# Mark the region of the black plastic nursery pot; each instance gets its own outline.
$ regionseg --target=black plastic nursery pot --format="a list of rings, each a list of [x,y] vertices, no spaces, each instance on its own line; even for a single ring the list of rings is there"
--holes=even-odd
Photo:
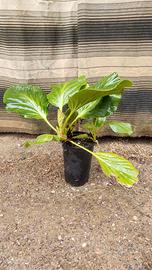
[[[74,186],[81,186],[85,184],[89,179],[89,175],[91,164],[92,155],[84,150],[76,146],[69,142],[63,142],[62,147],[63,145],[64,165],[64,169],[65,181],[71,185]],[[92,151],[93,151],[94,146],[94,142],[90,140],[80,140],[76,139],[72,141],[74,141],[79,144]]]

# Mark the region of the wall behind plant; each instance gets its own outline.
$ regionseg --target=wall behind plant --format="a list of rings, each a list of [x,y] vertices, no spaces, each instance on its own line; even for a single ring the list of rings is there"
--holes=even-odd
[[[5,89],[9,86],[19,83],[28,83],[41,85],[46,93],[49,91],[49,85],[72,78],[81,74],[85,74],[89,77],[89,81],[92,82],[105,75],[114,71],[118,72],[122,77],[126,77],[134,81],[134,87],[130,90],[125,91],[123,99],[115,118],[125,121],[130,121],[135,127],[135,136],[152,135],[152,0],[146,0],[53,0],[32,0],[28,1],[22,0],[0,0],[0,132],[16,132],[37,133],[44,132],[46,128],[43,124],[33,120],[25,120],[15,114],[5,112],[2,102],[2,97]],[[110,130],[105,130],[103,134],[110,134]],[[54,113],[50,113],[50,117],[54,118]]]

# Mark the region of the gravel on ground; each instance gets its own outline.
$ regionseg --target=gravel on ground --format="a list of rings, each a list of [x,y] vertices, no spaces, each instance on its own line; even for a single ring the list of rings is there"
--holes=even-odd
[[[152,148],[152,140],[147,138],[130,139],[122,138],[102,138],[100,142],[100,149],[115,152],[122,155],[130,160],[140,171],[140,181],[130,189],[121,186],[112,179],[108,179],[102,172],[95,159],[92,160],[92,168],[89,181],[86,185],[76,188],[70,186],[65,183],[64,178],[62,150],[61,144],[53,142],[38,146],[33,146],[27,149],[22,146],[24,141],[32,137],[27,135],[6,134],[0,135],[0,190],[1,194],[0,215],[0,269],[3,270],[152,270]]]

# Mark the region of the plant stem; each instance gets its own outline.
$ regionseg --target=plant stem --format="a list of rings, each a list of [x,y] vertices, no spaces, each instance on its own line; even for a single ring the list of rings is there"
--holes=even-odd
[[[76,146],[86,151],[92,155],[94,155],[94,153],[81,145],[76,143],[73,141],[69,140],[69,142],[70,142]]]
[[[80,117],[76,117],[72,122],[69,127],[71,127],[79,118]]]
[[[53,125],[47,120],[47,118],[44,119],[44,120],[51,128],[52,129],[57,133],[57,131]]]
[[[64,124],[63,122],[62,130],[64,131],[65,127],[66,129],[66,125],[67,125],[70,118],[73,112],[69,112],[71,113],[66,117]]]

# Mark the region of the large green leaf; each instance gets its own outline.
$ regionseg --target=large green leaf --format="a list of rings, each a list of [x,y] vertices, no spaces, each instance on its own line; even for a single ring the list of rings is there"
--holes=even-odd
[[[3,100],[6,105],[6,109],[9,111],[18,113],[26,118],[42,119],[46,118],[46,117],[48,113],[48,102],[47,98],[45,94],[41,89],[41,88],[37,86],[27,85],[22,84],[20,85],[16,85],[11,87],[6,90]]]
[[[93,110],[97,105],[97,104],[101,101],[99,100],[103,98],[98,98],[97,100],[90,102],[81,107],[77,110],[77,119],[85,119],[90,118],[92,117],[88,117],[89,112]]]
[[[71,97],[69,99],[68,105],[71,111],[74,111],[79,109],[85,105],[98,99],[104,96],[106,96],[110,94],[116,94],[117,90],[112,90],[114,89],[109,90],[101,89],[96,90],[88,88],[88,89],[83,90],[77,93]],[[88,107],[88,110],[90,110],[90,107]],[[92,105],[91,103],[90,105]]]
[[[34,144],[42,144],[46,142],[53,141],[60,141],[59,137],[57,135],[49,134],[43,134],[39,136],[34,140],[30,140],[25,142],[24,145],[26,147],[28,147]]]
[[[92,107],[90,103],[90,109],[88,105],[88,108],[80,108],[79,111],[81,118],[104,117],[109,116],[114,113],[117,109],[121,99],[121,94],[112,94],[114,95],[105,96],[96,101],[97,102],[92,103]],[[130,87],[132,86],[132,82],[128,80],[126,80],[120,79],[117,73],[113,73],[109,75],[104,77],[95,84],[95,89],[101,89],[103,88],[107,90],[112,89],[116,91],[116,93],[119,93],[123,91],[125,87]]]
[[[98,81],[97,81],[95,85],[96,89],[102,89],[100,88],[109,89],[113,88],[121,89],[125,87],[130,87],[132,86],[132,82],[128,80],[121,79],[116,72],[115,72],[111,74],[102,78]]]
[[[97,159],[104,173],[108,176],[115,176],[117,181],[121,184],[126,186],[130,187],[135,183],[138,181],[138,174],[139,174],[138,170],[133,166],[134,165],[124,158],[118,155],[113,153],[97,152],[92,154],[97,158]]]
[[[91,118],[105,117],[109,116],[114,113],[117,109],[121,99],[121,95],[119,94],[111,95],[105,96],[102,98],[93,103],[92,101],[92,107],[91,104],[89,104],[85,105],[85,106],[80,108],[78,111],[79,117],[82,118],[86,118],[84,119]],[[90,108],[89,106],[90,105]],[[88,105],[88,107],[87,106]]]
[[[79,115],[84,115],[95,107],[102,97],[110,95],[116,95],[121,94],[125,87],[130,87],[132,86],[132,82],[128,80],[121,80],[115,72],[112,76],[112,74],[108,76],[103,78],[102,80],[98,82],[93,86],[91,86],[79,92],[78,92],[71,97],[70,98],[68,103],[69,107],[72,111],[77,110],[79,110]],[[88,106],[88,103],[90,103],[90,106]],[[110,80],[111,76],[113,78]],[[93,101],[97,101],[97,103],[95,102]],[[82,108],[82,110],[78,109]],[[84,114],[82,113],[85,112]]]
[[[132,127],[130,123],[128,123],[117,121],[112,121],[108,122],[108,124],[112,130],[116,133],[131,135],[133,132],[133,131]]]
[[[51,93],[49,93],[47,97],[48,97],[49,102],[53,105],[57,107],[62,111],[63,106],[68,102],[70,96],[74,95],[76,93],[82,88],[87,85],[87,81],[85,76],[81,76],[76,79],[71,80],[66,82],[54,85],[50,88],[52,89]]]

